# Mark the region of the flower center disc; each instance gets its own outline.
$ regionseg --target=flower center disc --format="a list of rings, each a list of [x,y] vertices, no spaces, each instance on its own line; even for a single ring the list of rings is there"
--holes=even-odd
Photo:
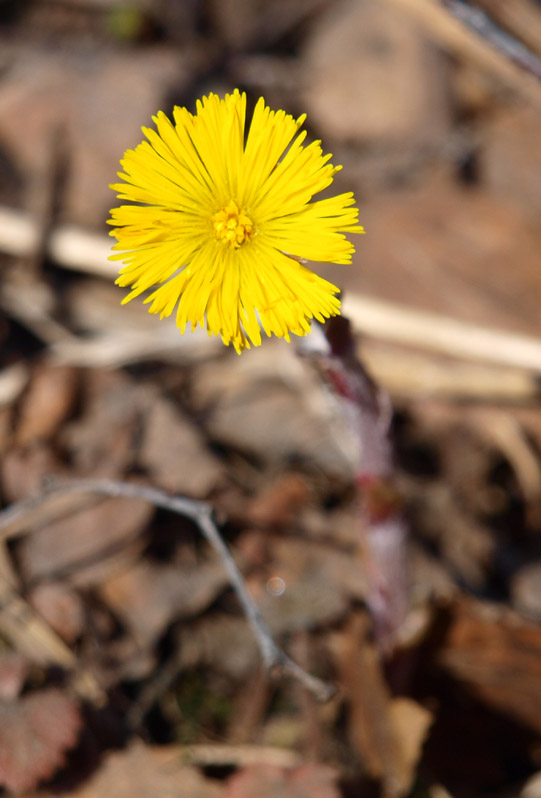
[[[216,239],[225,245],[235,248],[239,247],[252,237],[254,230],[252,220],[240,209],[232,199],[228,204],[215,214],[212,218]]]

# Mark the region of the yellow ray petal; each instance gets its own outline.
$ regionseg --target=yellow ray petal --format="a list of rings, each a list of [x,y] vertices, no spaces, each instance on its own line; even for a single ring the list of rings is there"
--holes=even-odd
[[[112,258],[124,262],[117,283],[132,288],[124,302],[153,289],[147,300],[150,312],[169,317],[175,310],[180,331],[200,325],[239,351],[261,343],[261,331],[290,340],[290,334],[305,335],[310,329],[311,318],[322,320],[339,312],[338,288],[298,262],[298,258],[348,264],[355,249],[346,235],[363,232],[351,192],[313,202],[313,197],[331,184],[339,167],[333,166],[318,141],[305,145],[305,132],[299,131],[305,119],[269,109],[262,98],[257,102],[245,142],[246,96],[237,90],[221,98],[212,93],[198,101],[195,114],[175,106],[172,123],[162,111],[153,118],[157,129],[143,128],[147,140],[125,153],[118,183],[111,186],[125,203],[111,211],[112,234],[117,240]]]

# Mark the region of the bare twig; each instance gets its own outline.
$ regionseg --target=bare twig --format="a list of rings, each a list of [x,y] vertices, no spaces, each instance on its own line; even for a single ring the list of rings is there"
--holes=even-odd
[[[47,157],[43,170],[37,175],[31,188],[29,204],[38,223],[38,234],[34,249],[26,256],[26,277],[35,279],[41,270],[48,246],[48,236],[54,226],[60,208],[67,170],[66,150],[67,144],[64,128],[55,126],[49,137]]]
[[[374,378],[394,397],[436,397],[450,401],[463,400],[480,402],[525,404],[539,401],[540,387],[534,375],[524,370],[480,363],[471,363],[405,348],[400,346],[363,337],[360,342],[363,361]]]
[[[487,328],[434,313],[412,310],[405,307],[357,294],[346,294],[343,305],[344,313],[351,321],[355,330],[370,336],[470,360],[518,367],[541,373],[541,339],[519,334]]]
[[[89,232],[72,225],[57,225],[49,233],[47,240],[47,255],[60,266],[109,278],[116,276],[118,272],[118,265],[107,260],[112,248],[111,239],[102,234]],[[19,257],[29,257],[40,246],[40,226],[31,214],[6,207],[0,207],[0,249],[5,253]]]
[[[417,20],[424,26],[429,34],[437,39],[444,47],[460,57],[475,63],[499,80],[502,84],[526,97],[538,106],[541,102],[541,88],[539,76],[516,61],[471,26],[466,25],[464,21],[451,12],[444,0],[386,0],[391,4],[400,8]],[[533,59],[537,58],[531,51],[527,50]],[[515,39],[518,50],[522,45]]]
[[[508,59],[541,81],[541,59],[512,35],[500,27],[480,8],[473,7],[464,0],[438,0],[443,7],[456,18],[481,37]]]
[[[319,701],[326,701],[336,692],[333,686],[305,672],[278,647],[264,618],[248,592],[241,574],[221,536],[212,516],[212,507],[208,503],[170,495],[156,488],[106,479],[90,479],[61,482],[50,481],[40,494],[11,506],[0,513],[0,537],[3,529],[18,521],[54,494],[86,493],[117,497],[124,497],[142,500],[164,509],[191,519],[198,527],[205,538],[219,555],[245,615],[257,641],[266,670],[274,674],[282,673],[297,678]]]
[[[374,338],[445,354],[470,361],[482,361],[541,373],[541,339],[471,324],[439,314],[425,312],[359,294],[349,293],[344,298],[344,312],[351,320],[356,331]],[[102,340],[76,338],[44,314],[35,296],[19,290],[19,302],[14,309],[18,318],[32,326],[47,324],[47,341],[51,346],[52,354],[63,362],[87,366],[108,366],[129,362],[141,354],[148,356],[182,346],[182,341],[175,328],[161,327],[157,337],[146,329],[141,337],[131,326],[125,336],[119,330]],[[58,226],[53,229],[48,238],[48,255],[56,264],[69,269],[110,279],[117,275],[117,264],[106,260],[112,249],[109,239],[103,235],[90,233],[77,227]],[[30,215],[0,206],[0,251],[19,257],[31,253],[39,238],[37,225]],[[17,286],[11,292],[7,282],[4,286],[4,307],[16,301]],[[438,13],[449,17],[433,0],[414,0],[422,6],[426,3]],[[391,0],[399,4],[409,5],[413,0]],[[165,329],[173,329],[174,335],[166,337]],[[205,334],[200,340],[210,341]]]
[[[534,0],[513,0],[513,2],[494,2],[494,0],[476,0],[476,4],[482,7],[490,14],[492,19],[498,24],[528,46],[534,53],[541,54],[541,16],[538,2]]]

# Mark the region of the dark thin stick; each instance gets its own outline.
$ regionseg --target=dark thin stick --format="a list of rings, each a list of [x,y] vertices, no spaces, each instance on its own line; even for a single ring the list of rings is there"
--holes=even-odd
[[[265,667],[272,674],[287,674],[297,679],[320,701],[328,701],[335,692],[335,687],[305,672],[278,647],[266,622],[247,590],[243,578],[212,517],[213,509],[208,503],[170,495],[156,488],[106,479],[89,478],[63,482],[49,481],[41,493],[11,506],[0,513],[0,540],[4,528],[42,504],[53,494],[88,493],[116,497],[127,497],[146,501],[156,506],[191,519],[198,527],[205,538],[221,559],[245,615],[257,641]]]
[[[453,16],[481,37],[508,59],[541,81],[541,59],[526,46],[511,34],[501,28],[481,9],[472,6],[464,0],[437,0],[440,4]]]

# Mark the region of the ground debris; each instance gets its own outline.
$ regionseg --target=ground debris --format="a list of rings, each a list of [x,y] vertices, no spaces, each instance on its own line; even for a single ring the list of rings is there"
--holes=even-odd
[[[539,791],[541,716],[541,409],[539,383],[540,231],[539,89],[491,45],[488,52],[445,8],[480,9],[535,54],[541,43],[541,10],[533,0],[432,3],[427,0],[225,0],[121,3],[105,0],[0,3],[0,206],[0,335],[0,783],[31,798],[147,798],[275,798],[408,798],[533,798]],[[157,111],[187,106],[209,91],[246,90],[249,109],[262,93],[270,106],[307,118],[307,138],[333,153],[338,192],[354,191],[365,231],[351,266],[315,266],[342,291],[353,322],[383,306],[384,325],[365,328],[354,353],[391,395],[392,480],[364,485],[365,514],[384,521],[391,509],[410,531],[403,560],[383,535],[381,558],[370,556],[351,456],[359,440],[307,355],[285,341],[269,340],[239,357],[201,329],[181,336],[173,317],[161,321],[133,302],[123,308],[104,229],[119,161]],[[278,667],[269,675],[222,562],[202,536],[196,520],[124,495],[47,494],[47,486],[83,479],[103,479],[196,500],[216,525],[279,646],[308,673],[338,688],[324,705]],[[405,614],[394,652],[384,651],[370,612],[373,588],[390,560],[398,569],[390,591],[405,597]],[[477,347],[478,338],[508,344],[508,361]],[[449,336],[453,320],[468,325],[464,344]],[[406,325],[420,322],[427,335],[409,339]],[[69,240],[68,257],[52,244]]]

